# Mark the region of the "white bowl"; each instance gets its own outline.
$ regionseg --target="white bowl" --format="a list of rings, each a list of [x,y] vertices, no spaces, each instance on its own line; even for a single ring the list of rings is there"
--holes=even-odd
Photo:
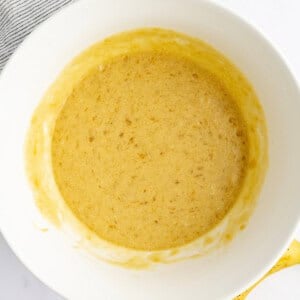
[[[112,1],[84,0],[71,5],[51,18],[30,35],[12,57],[2,74],[0,82],[0,97],[1,101],[0,126],[2,141],[0,149],[1,164],[0,221],[1,230],[13,249],[19,257],[36,276],[68,299],[207,299],[220,299],[232,297],[259,278],[277,259],[290,241],[300,215],[299,187],[300,153],[299,131],[300,127],[300,94],[296,83],[282,59],[268,42],[250,26],[230,12],[209,2],[204,1],[118,0]],[[24,170],[23,145],[31,115],[45,91],[67,62],[89,45],[114,33],[134,28],[147,26],[173,29],[204,40],[222,52],[241,69],[255,89],[266,113],[269,136],[269,155],[270,167],[254,213],[247,228],[242,232],[226,247],[201,258],[139,271],[123,269],[84,255],[67,242],[59,231],[52,229],[45,233],[40,228],[43,221],[35,206],[30,188],[27,182]]]

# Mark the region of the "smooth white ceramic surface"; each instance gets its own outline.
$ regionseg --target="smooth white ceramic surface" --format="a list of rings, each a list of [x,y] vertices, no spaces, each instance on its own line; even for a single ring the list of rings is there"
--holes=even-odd
[[[285,269],[280,272],[275,274],[268,278],[261,284],[256,287],[249,296],[247,300],[259,300],[257,299],[266,300],[282,299],[291,300],[296,300],[300,299],[299,279],[300,269],[300,264],[291,268]]]
[[[1,121],[6,121],[11,129],[3,151],[7,158],[3,163],[4,169],[14,171],[1,174],[6,185],[1,192],[0,209],[0,224],[4,233],[18,255],[42,280],[54,287],[61,293],[73,299],[152,298],[154,293],[157,298],[188,299],[216,299],[240,290],[250,281],[254,280],[271,265],[288,242],[300,208],[297,199],[296,171],[299,166],[296,155],[299,150],[299,141],[294,139],[291,130],[299,128],[299,103],[296,99],[298,93],[289,74],[269,46],[250,29],[238,20],[215,8],[206,3],[195,4],[189,8],[186,2],[183,9],[180,3],[151,1],[151,5],[142,13],[141,1],[132,8],[139,17],[129,17],[127,7],[109,12],[117,1],[104,5],[97,1],[90,1],[99,8],[90,11],[91,6],[75,7],[58,15],[54,25],[53,20],[44,25],[28,39],[12,61],[0,83],[0,97],[11,100],[4,107],[6,114]],[[43,91],[55,76],[63,63],[88,44],[108,33],[123,30],[127,26],[157,25],[172,28],[202,37],[227,54],[248,76],[255,86],[265,107],[271,132],[271,164],[270,174],[255,214],[248,229],[227,249],[216,255],[200,260],[166,267],[147,273],[121,270],[84,258],[62,242],[64,241],[52,230],[49,235],[41,235],[29,221],[32,216],[29,191],[23,177],[21,150],[22,139],[33,105],[37,103]],[[15,206],[19,207],[17,215],[19,227],[15,227],[10,212]],[[48,58],[44,65],[47,72],[41,72],[40,66],[42,58]],[[87,33],[85,26],[100,24]],[[18,81],[18,90],[11,83],[11,77]],[[40,39],[46,40],[47,47],[40,48]],[[79,25],[75,16],[84,15]],[[16,188],[12,181],[13,177],[19,183]],[[63,40],[67,29],[71,35]],[[56,41],[61,41],[63,45],[58,47]],[[115,20],[109,23],[111,14]],[[172,16],[166,13],[172,9]],[[268,218],[262,218],[267,212]],[[281,181],[281,185],[273,183]]]

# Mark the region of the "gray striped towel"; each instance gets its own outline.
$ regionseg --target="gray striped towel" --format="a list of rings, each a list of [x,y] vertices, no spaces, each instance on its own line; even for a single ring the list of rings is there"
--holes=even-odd
[[[0,72],[10,56],[27,35],[40,23],[46,19],[63,6],[75,0],[0,0]]]

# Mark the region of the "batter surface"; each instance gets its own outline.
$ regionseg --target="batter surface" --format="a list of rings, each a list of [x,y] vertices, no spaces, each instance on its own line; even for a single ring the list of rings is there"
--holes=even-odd
[[[101,238],[125,247],[146,250],[158,250],[181,246],[201,236],[222,220],[235,201],[242,186],[248,159],[246,126],[235,103],[220,81],[216,77],[188,58],[172,53],[153,51],[140,51],[118,56],[91,69],[87,75],[76,85],[66,101],[57,118],[52,140],[52,166],[57,185],[64,199],[77,218]]]

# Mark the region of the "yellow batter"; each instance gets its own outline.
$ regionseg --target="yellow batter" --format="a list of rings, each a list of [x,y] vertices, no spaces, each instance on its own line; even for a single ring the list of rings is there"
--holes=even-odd
[[[101,237],[114,243],[127,247],[148,250],[169,248],[185,244],[200,236],[221,220],[233,203],[243,181],[244,172],[247,162],[247,142],[245,126],[236,106],[220,82],[211,74],[187,59],[174,55],[155,52],[141,52],[118,57],[93,70],[76,86],[66,102],[57,120],[52,145],[53,169],[58,186],[65,200],[78,218]]]
[[[180,247],[202,236],[218,224],[238,200],[248,205],[252,203],[263,178],[265,164],[261,163],[265,158],[265,148],[259,149],[260,138],[263,145],[266,139],[263,114],[252,90],[242,75],[225,59],[217,52],[202,42],[173,32],[160,29],[149,29],[120,34],[93,46],[78,57],[69,65],[49,91],[34,117],[28,143],[30,176],[38,195],[40,208],[50,214],[56,214],[55,193],[50,189],[51,183],[42,182],[37,175],[42,175],[42,164],[51,160],[51,172],[59,193],[73,214],[97,236],[116,245],[141,250],[159,250]],[[243,229],[247,214],[242,213],[238,225]],[[39,130],[47,128],[47,137]]]

